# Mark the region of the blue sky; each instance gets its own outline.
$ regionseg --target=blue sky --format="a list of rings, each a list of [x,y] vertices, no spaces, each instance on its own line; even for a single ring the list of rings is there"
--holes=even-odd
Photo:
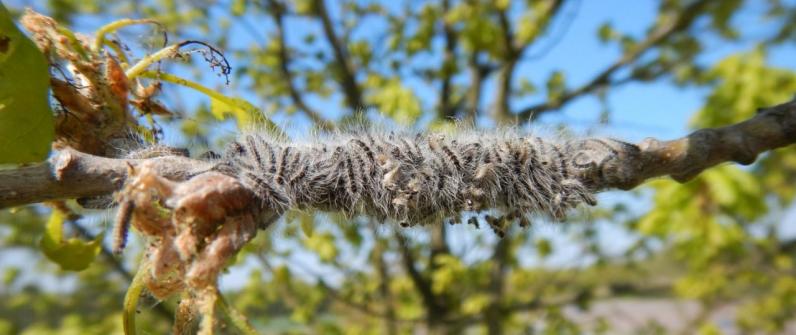
[[[518,78],[526,77],[541,87],[552,69],[565,71],[568,85],[577,86],[589,80],[619,56],[619,49],[614,45],[602,45],[596,38],[597,27],[610,21],[616,30],[641,37],[654,19],[659,0],[575,0],[565,8],[566,15],[576,15],[570,25],[565,18],[554,23],[551,37],[540,42],[541,47],[555,43],[553,48],[542,57],[519,65]],[[667,81],[660,81],[653,83],[631,84],[612,90],[607,99],[611,112],[610,124],[599,124],[599,115],[603,108],[597,98],[586,97],[575,100],[560,112],[549,114],[541,119],[540,127],[552,127],[563,123],[582,133],[594,133],[637,141],[650,136],[665,139],[682,136],[688,132],[688,119],[702,104],[708,92],[704,89],[680,88]],[[760,21],[763,1],[747,1],[746,10],[735,19],[742,29],[741,42],[729,43],[713,38],[708,38],[707,51],[698,61],[703,64],[712,64],[729,54],[751,50],[756,39],[771,31],[772,24]],[[796,51],[791,45],[774,49],[769,54],[769,61],[777,66],[796,70]],[[630,241],[619,229],[610,225],[601,225],[601,235],[607,247],[619,250]],[[231,45],[241,47],[260,42],[246,32],[241,24],[233,22]],[[88,33],[112,19],[101,17],[87,17],[78,20],[76,30]],[[472,228],[464,225],[454,227],[450,237],[465,245],[475,238]],[[188,107],[207,102],[207,98],[185,89],[167,88],[180,91],[178,95]],[[548,263],[572,265],[578,262],[578,251],[564,249]],[[542,226],[536,233],[549,236],[562,245],[566,243],[566,234],[560,227]],[[288,43],[298,44],[307,30],[320,29],[308,23],[288,32]],[[319,99],[309,99],[314,106],[330,115],[339,114],[339,105],[334,102],[325,102]],[[223,282],[231,287],[238,285],[246,276],[247,269],[232,272]],[[43,1],[3,1],[9,7],[31,6],[38,10],[43,10]],[[261,101],[254,93],[228,88],[224,92],[231,95],[240,95],[254,102]],[[603,203],[627,199],[619,192],[609,192],[600,196]],[[419,83],[411,83],[411,87],[421,96],[432,102],[428,88]],[[290,122],[296,128],[290,133],[301,134],[308,124],[300,117]],[[208,74],[201,80],[209,87],[219,87],[223,80]],[[190,36],[173,36],[172,40],[201,37],[203,33],[197,30],[188,32]],[[177,66],[177,73],[191,78],[191,69]],[[542,98],[531,98],[514,102],[517,107]],[[179,142],[179,137],[167,130],[167,141]],[[283,114],[274,118],[281,123],[288,120]],[[318,263],[310,257],[304,260],[314,267]],[[637,202],[637,210],[641,210],[649,204]],[[228,125],[222,132],[232,133],[234,129]],[[538,46],[529,50],[529,54],[536,54]],[[486,88],[488,93],[493,83],[489,82]],[[232,60],[232,67],[240,66]],[[487,94],[484,105],[489,103]]]

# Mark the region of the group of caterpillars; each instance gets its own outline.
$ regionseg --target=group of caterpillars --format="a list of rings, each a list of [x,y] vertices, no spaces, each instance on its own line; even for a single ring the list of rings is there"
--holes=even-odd
[[[130,152],[125,186],[113,198],[119,206],[114,227],[113,252],[120,253],[125,246],[128,229],[131,225],[149,239],[146,258],[150,270],[143,282],[151,293],[161,300],[184,289],[200,290],[213,284],[229,259],[256,235],[257,230],[266,227],[289,209],[340,211],[348,215],[369,215],[381,221],[396,221],[405,227],[448,220],[458,224],[458,218],[470,215],[468,222],[478,227],[482,210],[484,221],[502,238],[512,223],[519,219],[519,226],[527,226],[529,217],[540,215],[560,220],[572,209],[582,204],[596,205],[595,193],[605,188],[626,185],[641,154],[640,147],[617,140],[594,138],[555,141],[507,130],[487,132],[466,131],[448,135],[362,131],[336,134],[304,142],[290,142],[270,136],[268,132],[247,132],[228,145],[223,154],[206,154],[191,163],[197,169],[183,180],[170,180],[158,172],[154,158],[164,156],[188,156],[188,151],[157,145]],[[111,199],[93,199],[102,205],[112,205]]]
[[[200,159],[213,161],[213,170],[234,178],[254,194],[260,211],[269,210],[278,215],[291,208],[342,211],[348,215],[366,214],[382,220],[391,219],[405,227],[447,219],[451,224],[459,223],[463,213],[473,213],[466,222],[479,227],[479,211],[489,210],[483,219],[501,238],[511,222],[518,221],[520,226],[528,226],[528,215],[541,215],[561,220],[569,210],[581,204],[596,205],[594,194],[606,184],[615,184],[623,179],[621,164],[627,164],[620,158],[639,154],[639,147],[622,141],[604,138],[550,140],[506,130],[498,132],[461,132],[454,135],[363,132],[331,135],[306,142],[289,142],[274,138],[266,132],[247,132],[231,143],[221,155],[210,152]],[[114,250],[119,252],[123,248],[131,211],[135,210],[130,201],[121,201],[117,218]],[[126,158],[143,159],[161,156],[188,156],[185,150],[156,145],[131,152]]]
[[[478,212],[489,208],[509,214],[498,218],[487,216],[486,221],[499,235],[503,234],[503,220],[520,219],[520,225],[527,224],[527,215],[535,213],[562,220],[567,211],[583,203],[593,205],[597,203],[593,194],[604,173],[604,165],[617,157],[620,151],[639,150],[635,145],[616,140],[596,138],[555,142],[506,130],[502,132],[468,132],[447,136],[439,134],[363,133],[340,134],[304,143],[289,143],[258,132],[246,133],[230,144],[218,161],[217,170],[234,177],[255,193],[261,207],[281,212],[290,208],[301,208],[342,211],[348,214],[367,214],[383,220],[389,218],[408,226],[441,218],[459,217],[461,212]]]

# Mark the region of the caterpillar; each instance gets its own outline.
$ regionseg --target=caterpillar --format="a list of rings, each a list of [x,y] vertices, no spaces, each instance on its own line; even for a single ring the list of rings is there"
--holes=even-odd
[[[559,219],[564,217],[568,211],[582,204],[596,205],[594,194],[605,180],[622,177],[614,175],[617,169],[608,169],[620,154],[639,152],[635,145],[610,138],[596,138],[556,141],[509,131],[497,132],[465,132],[457,135],[366,132],[334,135],[321,140],[302,143],[278,140],[265,133],[248,132],[229,144],[219,162],[217,169],[238,179],[255,194],[261,207],[281,212],[293,207],[326,210],[340,210],[351,215],[362,214],[397,220],[404,226],[427,222],[432,218],[455,216],[464,211],[501,210],[515,217],[527,214],[538,214]]]

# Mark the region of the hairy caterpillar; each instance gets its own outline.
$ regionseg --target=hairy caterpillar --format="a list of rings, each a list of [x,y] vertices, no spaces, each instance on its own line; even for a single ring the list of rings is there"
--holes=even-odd
[[[463,211],[479,211],[485,209],[497,209],[509,213],[508,218],[520,217],[530,213],[562,218],[567,211],[583,203],[590,205],[597,204],[593,194],[606,180],[622,177],[611,175],[615,169],[607,169],[620,153],[639,152],[635,145],[612,139],[593,138],[581,140],[555,141],[505,131],[501,132],[468,132],[457,135],[393,133],[381,134],[371,132],[340,134],[316,142],[289,143],[258,132],[248,132],[229,145],[215,169],[237,178],[255,193],[261,207],[281,212],[290,208],[312,208],[326,210],[341,210],[350,214],[365,214],[398,220],[403,226],[426,222],[432,218],[449,217]],[[499,224],[489,222],[493,229]]]

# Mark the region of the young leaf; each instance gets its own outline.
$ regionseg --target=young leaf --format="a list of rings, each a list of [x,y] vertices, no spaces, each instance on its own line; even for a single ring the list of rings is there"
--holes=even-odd
[[[245,127],[253,124],[256,113],[256,108],[246,101],[239,98],[232,98],[228,97],[224,100],[211,97],[211,101],[210,108],[211,112],[217,119],[222,120],[229,114],[235,117],[240,128],[241,127]]]
[[[0,163],[26,163],[40,161],[47,157],[54,134],[54,119],[48,102],[49,79],[48,64],[43,54],[14,24],[7,9],[0,3]]]
[[[336,245],[334,236],[328,232],[324,232],[322,233],[313,233],[313,235],[307,238],[305,242],[306,246],[317,254],[322,262],[331,262],[338,256],[338,250]]]
[[[46,225],[46,229],[40,245],[46,257],[60,266],[63,270],[74,271],[80,271],[86,269],[93,261],[100,251],[102,236],[98,236],[95,240],[88,242],[75,238],[67,240],[63,240],[63,224],[65,220],[64,214],[59,211],[53,211]]]
[[[300,225],[303,232],[308,238],[313,236],[315,224],[314,219],[314,215],[306,213],[301,213],[299,217]]]

